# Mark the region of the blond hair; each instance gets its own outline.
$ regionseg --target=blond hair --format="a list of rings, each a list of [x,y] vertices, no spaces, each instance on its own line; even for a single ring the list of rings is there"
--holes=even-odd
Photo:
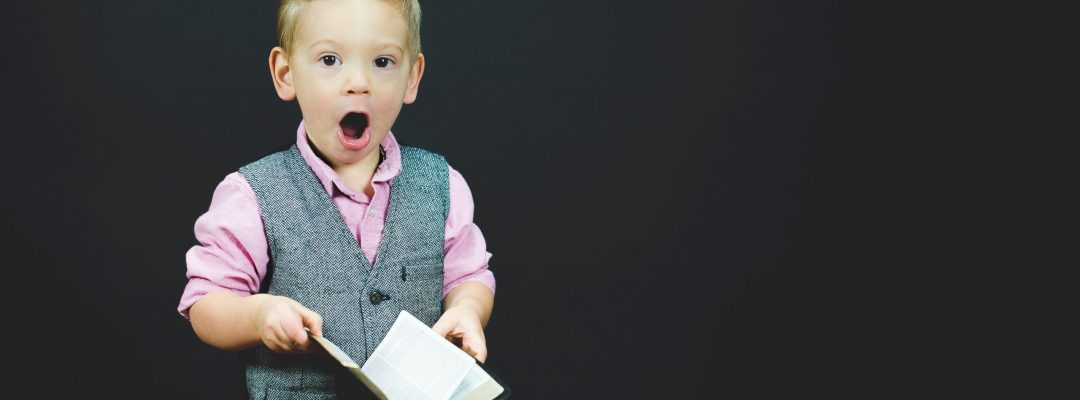
[[[421,11],[417,0],[381,0],[395,6],[407,24],[407,40],[406,47],[414,60],[421,51],[420,40],[420,25]],[[277,16],[277,26],[279,45],[288,53],[291,49],[295,33],[297,19],[304,3],[315,0],[281,0]]]

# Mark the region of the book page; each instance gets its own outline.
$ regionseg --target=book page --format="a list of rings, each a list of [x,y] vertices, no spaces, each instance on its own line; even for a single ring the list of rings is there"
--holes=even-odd
[[[494,398],[503,392],[504,388],[495,381],[478,365],[474,364],[469,370],[461,384],[451,397],[451,400],[489,400]]]
[[[407,312],[402,311],[382,342],[380,343],[361,369],[390,399],[425,399],[438,400],[449,399],[460,384],[471,367],[475,366],[475,360]]]
[[[386,400],[387,396],[361,371],[359,366],[345,353],[337,346],[327,339],[320,336],[311,335],[309,330],[310,337],[320,344],[326,351],[344,367],[346,368],[364,384],[378,398],[382,400]]]

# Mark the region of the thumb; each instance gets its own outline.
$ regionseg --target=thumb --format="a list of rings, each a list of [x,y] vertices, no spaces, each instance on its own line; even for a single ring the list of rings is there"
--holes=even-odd
[[[304,329],[302,318],[298,313],[294,314],[288,314],[283,316],[281,322],[281,329],[284,336],[282,340],[288,343],[303,345],[307,340],[307,334]]]
[[[446,336],[456,325],[455,321],[452,321],[452,318],[448,318],[447,314],[444,314],[432,327],[432,329],[441,336]]]
[[[475,334],[465,335],[462,341],[462,350],[471,355],[482,363],[486,361],[487,355],[486,342],[482,334]]]
[[[322,336],[322,330],[323,320],[321,315],[301,305],[297,305],[297,310],[300,315],[303,324],[310,332],[312,334],[316,336]]]

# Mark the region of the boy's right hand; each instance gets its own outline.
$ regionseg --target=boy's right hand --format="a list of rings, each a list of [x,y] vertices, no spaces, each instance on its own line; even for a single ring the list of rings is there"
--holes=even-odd
[[[262,294],[256,296],[266,296],[261,300],[257,309],[255,322],[256,331],[263,344],[273,351],[279,353],[308,353],[322,348],[316,343],[309,339],[308,332],[304,328],[308,328],[311,334],[321,336],[322,318],[319,314],[305,307],[298,302],[287,297]]]

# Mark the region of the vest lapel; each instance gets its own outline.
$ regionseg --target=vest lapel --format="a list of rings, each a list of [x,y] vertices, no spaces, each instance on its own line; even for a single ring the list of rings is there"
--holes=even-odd
[[[320,238],[331,238],[336,242],[339,249],[347,249],[349,257],[356,260],[360,267],[357,277],[368,278],[374,269],[363,252],[355,238],[347,227],[341,214],[310,167],[305,163],[298,149],[294,146],[290,151],[292,155],[288,159],[291,164],[290,168],[297,171],[305,171],[303,180],[305,183],[303,193],[306,198],[305,204],[321,204],[322,206],[308,207],[308,213],[316,217],[310,227],[316,231],[313,237]],[[317,249],[321,243],[309,243],[312,247]],[[367,279],[361,279],[360,285],[366,286]]]

